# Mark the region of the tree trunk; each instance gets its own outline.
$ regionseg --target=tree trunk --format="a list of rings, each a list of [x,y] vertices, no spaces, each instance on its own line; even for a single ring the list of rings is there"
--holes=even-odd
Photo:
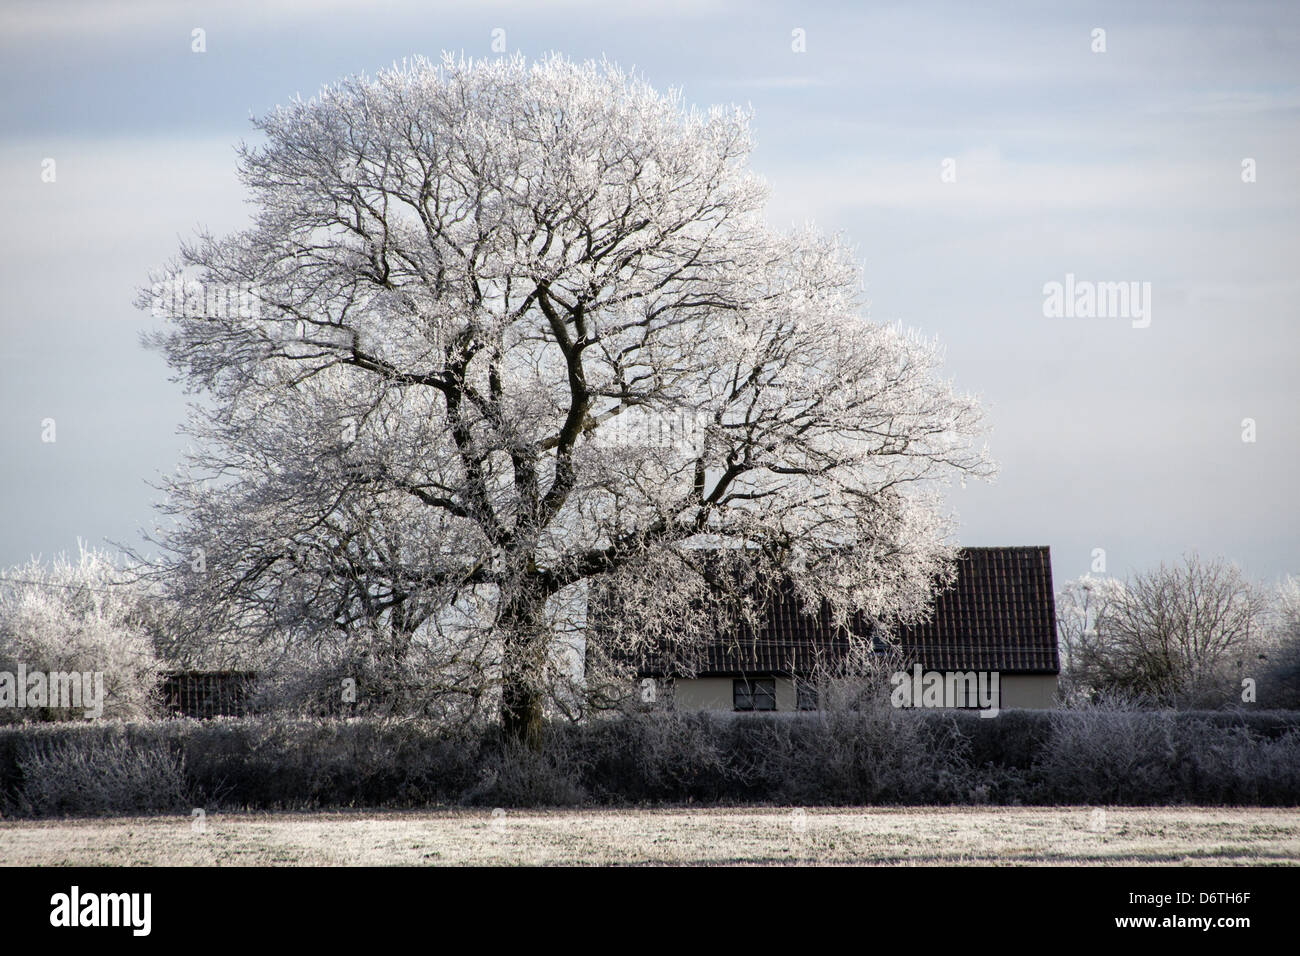
[[[503,733],[508,741],[525,745],[533,750],[541,750],[544,721],[542,694],[526,679],[507,676],[503,684],[501,708],[501,718]]]
[[[544,725],[544,698],[543,685],[548,643],[545,638],[544,598],[525,586],[516,594],[509,597],[502,610],[500,621],[504,634],[502,670],[501,724],[506,740],[523,744],[534,750],[541,750]]]

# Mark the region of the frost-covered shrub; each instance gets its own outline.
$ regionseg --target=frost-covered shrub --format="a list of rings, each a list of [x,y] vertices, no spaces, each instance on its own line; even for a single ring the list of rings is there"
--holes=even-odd
[[[4,571],[0,583],[0,671],[13,675],[14,685],[20,672],[102,674],[103,718],[143,719],[155,713],[160,666],[150,629],[155,611],[144,587],[100,552],[82,547],[77,561],[61,556],[48,564],[36,561]],[[84,719],[86,708],[18,707],[8,703],[0,708],[0,722]]]
[[[1294,713],[1144,712],[1094,709],[1077,711],[1006,711],[994,720],[966,712],[910,711],[748,715],[705,713],[646,714],[548,725],[540,752],[506,741],[493,723],[454,728],[437,722],[375,718],[302,720],[265,717],[154,721],[130,725],[53,724],[0,727],[0,811],[36,815],[107,812],[127,813],[166,809],[183,793],[181,808],[256,810],[473,805],[490,807],[671,804],[862,805],[911,804],[1164,805],[1300,806],[1300,716]]]
[[[84,738],[61,741],[34,742],[18,763],[23,782],[19,804],[36,816],[82,815],[176,811],[190,806],[182,756],[171,751],[164,740],[153,739],[146,745],[114,735],[106,739]]]
[[[1033,768],[1034,802],[1171,805],[1176,804],[1228,804],[1293,805],[1300,801],[1300,731],[1292,714],[1273,722],[1267,714],[1155,711],[1099,707],[1050,712],[1051,732]]]
[[[551,746],[541,751],[508,740],[501,748],[487,751],[479,770],[479,779],[461,795],[461,802],[474,805],[526,807],[575,805],[586,802],[586,794],[581,781],[581,767],[571,741],[561,738],[551,740]]]
[[[1103,803],[1164,803],[1177,797],[1177,781],[1169,772],[1177,757],[1175,734],[1179,720],[1174,711],[1153,712],[1098,707],[1061,711],[1053,714],[1052,733],[1038,763],[1047,793],[1059,795],[1061,802],[1096,804]]]

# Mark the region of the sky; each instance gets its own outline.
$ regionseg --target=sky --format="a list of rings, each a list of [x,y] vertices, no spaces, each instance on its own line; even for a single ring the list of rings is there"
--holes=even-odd
[[[355,72],[374,72],[412,54],[493,56],[493,40],[531,58],[555,50],[577,59],[608,57],[697,104],[738,103],[754,110],[752,167],[772,185],[769,219],[779,226],[811,222],[854,243],[866,277],[871,319],[914,327],[946,344],[946,374],[985,402],[999,478],[951,492],[962,545],[1049,544],[1057,583],[1096,569],[1122,576],[1195,551],[1232,560],[1263,583],[1300,570],[1296,469],[1300,437],[1300,228],[1300,3],[935,3],[815,4],[660,0],[637,11],[606,2],[500,3],[117,0],[7,0],[0,11],[0,200],[7,215],[0,254],[0,566],[110,542],[138,545],[159,494],[150,484],[180,461],[186,397],[138,336],[155,321],[132,305],[138,287],[200,227],[225,234],[245,225],[249,211],[235,176],[234,144],[253,137],[249,118]],[[1046,287],[1075,283],[1138,283],[1127,314],[1048,314]]]

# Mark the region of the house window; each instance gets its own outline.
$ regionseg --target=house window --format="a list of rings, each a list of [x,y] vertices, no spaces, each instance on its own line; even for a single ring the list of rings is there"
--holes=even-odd
[[[733,679],[733,703],[735,711],[776,711],[775,678],[747,679]]]
[[[819,709],[819,701],[818,690],[815,684],[799,681],[796,686],[796,706],[799,711],[811,711]]]

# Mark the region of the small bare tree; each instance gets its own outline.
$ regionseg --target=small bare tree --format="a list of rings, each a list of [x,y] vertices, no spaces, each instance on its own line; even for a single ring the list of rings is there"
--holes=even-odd
[[[1300,709],[1300,579],[1288,575],[1277,589],[1274,598],[1271,637],[1264,652],[1263,677],[1258,686],[1258,703],[1264,707],[1282,709]]]
[[[1061,667],[1060,696],[1069,704],[1086,702],[1097,688],[1092,686],[1089,662],[1102,652],[1100,647],[1112,607],[1125,590],[1121,579],[1105,576],[1084,575],[1077,579],[1066,582],[1056,594],[1057,633]]]
[[[1107,603],[1103,617],[1096,625],[1096,639],[1084,641],[1078,650],[1079,670],[1094,688],[1141,697],[1163,705],[1180,706],[1227,703],[1245,660],[1255,654],[1262,635],[1266,601],[1234,565],[1221,560],[1204,561],[1194,553],[1178,563],[1135,575]]]

